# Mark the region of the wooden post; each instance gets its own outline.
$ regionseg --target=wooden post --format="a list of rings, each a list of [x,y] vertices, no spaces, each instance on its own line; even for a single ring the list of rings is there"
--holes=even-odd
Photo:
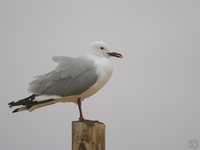
[[[87,121],[83,122],[79,121],[73,121],[72,124],[72,150],[105,150],[105,125],[102,123],[95,121]]]

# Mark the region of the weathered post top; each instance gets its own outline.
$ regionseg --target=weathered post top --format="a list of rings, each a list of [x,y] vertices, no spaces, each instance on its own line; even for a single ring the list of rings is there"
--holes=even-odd
[[[72,150],[105,150],[105,126],[103,123],[96,121],[87,121],[83,122],[79,121],[73,121],[72,124]]]

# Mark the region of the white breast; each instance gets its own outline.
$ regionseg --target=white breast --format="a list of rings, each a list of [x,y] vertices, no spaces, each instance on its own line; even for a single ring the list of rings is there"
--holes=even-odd
[[[99,57],[97,58],[95,58],[95,64],[97,67],[97,71],[96,73],[98,74],[98,78],[97,82],[86,91],[80,95],[82,100],[85,98],[86,98],[94,94],[103,87],[110,78],[112,74],[113,70],[113,66],[111,60],[107,58]]]

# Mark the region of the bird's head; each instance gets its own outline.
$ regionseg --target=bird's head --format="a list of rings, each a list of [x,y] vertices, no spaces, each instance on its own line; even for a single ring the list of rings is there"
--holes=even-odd
[[[100,57],[105,57],[107,58],[114,57],[120,58],[124,57],[120,54],[119,53],[110,51],[108,44],[102,41],[96,41],[91,43],[89,48],[89,52]]]

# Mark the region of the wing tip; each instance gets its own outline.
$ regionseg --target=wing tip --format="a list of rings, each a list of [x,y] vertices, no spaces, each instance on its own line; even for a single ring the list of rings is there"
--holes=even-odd
[[[9,103],[8,104],[8,105],[11,109],[12,107],[15,103],[14,101],[13,101]]]

